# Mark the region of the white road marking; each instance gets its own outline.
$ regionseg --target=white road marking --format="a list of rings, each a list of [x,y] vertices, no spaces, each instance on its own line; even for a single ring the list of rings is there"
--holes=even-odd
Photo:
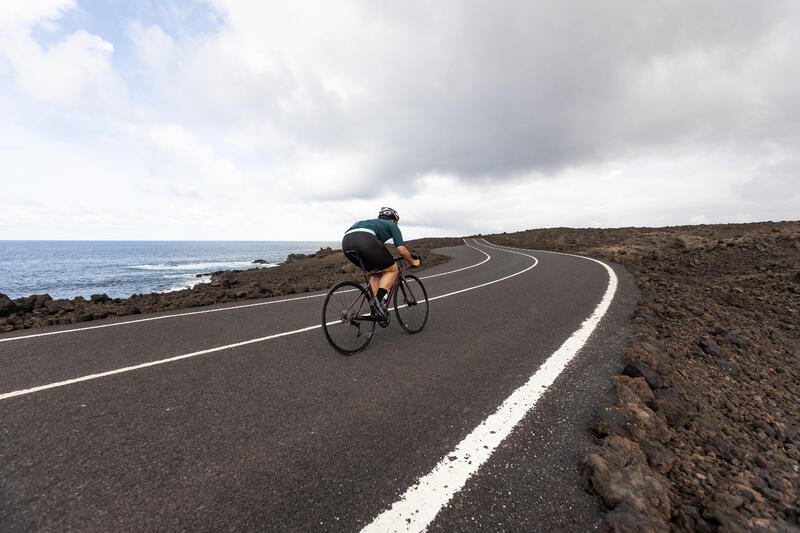
[[[440,511],[489,457],[548,389],[563,370],[585,344],[610,306],[617,288],[617,278],[613,270],[604,263],[588,257],[575,256],[601,264],[607,271],[609,278],[608,286],[601,300],[593,312],[571,336],[542,365],[525,384],[513,392],[496,411],[470,433],[427,474],[405,492],[398,501],[364,528],[362,532],[413,531],[424,531]],[[494,246],[484,240],[487,246],[513,253],[520,253]]]
[[[183,312],[167,315],[130,320],[98,325],[40,333],[4,338],[0,338],[0,343],[42,337],[87,331],[90,330],[114,327],[145,322],[175,318],[180,318],[188,316],[236,310],[241,309],[296,301],[322,297],[328,292],[309,295],[270,301],[239,305],[221,308],[198,311]],[[490,256],[485,252],[474,247],[472,247],[487,256],[484,260],[469,266],[429,276],[421,277],[421,279],[427,279],[452,274],[480,266],[490,260]],[[465,243],[467,239],[463,239]]]
[[[153,361],[95,374],[88,375],[76,378],[6,393],[0,395],[1,400],[77,383],[132,371],[144,368],[163,364],[220,351],[290,335],[312,330],[321,327],[321,325],[316,325],[308,327],[258,338],[218,347],[202,350],[165,359]]]
[[[528,271],[538,265],[538,259],[532,256],[509,250],[502,250],[512,253],[516,253],[519,255],[524,255],[534,260],[533,264],[526,268],[513,274],[504,277],[499,279],[495,280],[471,287],[452,292],[442,295],[430,298],[429,301],[451,296],[497,283],[519,275]],[[465,240],[466,245],[479,250],[473,246],[469,245]],[[474,243],[478,244],[476,239],[473,239]]]
[[[132,371],[220,351],[269,340],[276,338],[306,332],[322,327],[318,324],[299,329],[217,347],[207,349],[163,359],[80,377],[21,390],[0,394],[0,401],[10,398],[77,383]],[[431,298],[429,300],[439,299],[483,287],[500,282],[525,272],[536,266],[539,261],[534,258],[534,264],[518,272],[502,278],[478,285]],[[487,255],[487,261],[491,256],[465,241],[466,245]],[[327,325],[335,324],[334,320]]]

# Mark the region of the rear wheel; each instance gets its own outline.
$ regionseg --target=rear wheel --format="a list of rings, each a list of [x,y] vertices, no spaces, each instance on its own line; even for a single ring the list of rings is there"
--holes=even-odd
[[[419,278],[411,274],[405,274],[403,279],[399,281],[397,290],[395,291],[394,298],[395,313],[399,323],[403,329],[409,333],[414,334],[420,332],[424,327],[428,318],[429,306],[427,293],[424,286]]]
[[[345,281],[337,284],[329,291],[325,298],[322,309],[322,328],[329,343],[335,350],[344,355],[351,355],[362,351],[369,344],[375,329],[375,321],[369,319],[371,312],[368,295],[365,289],[357,283],[350,281]]]

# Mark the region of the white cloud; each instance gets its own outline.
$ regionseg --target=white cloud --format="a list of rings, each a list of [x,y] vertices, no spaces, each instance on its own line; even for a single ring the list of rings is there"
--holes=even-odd
[[[17,202],[3,221],[4,238],[51,237],[96,228],[87,238],[334,238],[354,219],[371,216],[381,204],[394,205],[412,235],[458,234],[560,225],[649,225],[796,217],[800,209],[795,178],[800,165],[800,67],[798,58],[800,10],[794,2],[707,1],[686,4],[607,2],[593,8],[579,1],[517,2],[315,2],[257,3],[235,0],[210,0],[221,23],[211,31],[141,20],[115,21],[129,29],[125,44],[72,28],[46,47],[34,40],[33,28],[56,29],[75,2],[3,3],[0,14],[0,109],[6,118],[0,128],[0,157]],[[95,212],[92,225],[73,212]],[[46,205],[61,206],[47,223]],[[133,49],[120,58],[122,45]]]
[[[7,1],[0,4],[0,27],[7,32],[22,33],[28,32],[33,25],[40,24],[51,30],[56,27],[56,22],[64,12],[75,7],[75,0],[27,0],[23,2]]]
[[[40,0],[32,2],[7,2],[0,10],[0,27],[5,35],[0,40],[0,54],[8,64],[11,76],[24,95],[38,100],[63,106],[68,110],[75,110],[86,113],[115,112],[124,104],[127,96],[124,85],[112,65],[111,59],[114,49],[112,44],[98,36],[79,30],[43,49],[32,35],[33,28],[39,25],[53,32],[57,27],[57,21],[63,12],[75,7],[75,1]]]

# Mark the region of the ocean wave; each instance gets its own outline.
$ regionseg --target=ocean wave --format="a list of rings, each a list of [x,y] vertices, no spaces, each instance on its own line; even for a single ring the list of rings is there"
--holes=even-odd
[[[182,282],[170,284],[169,286],[163,286],[158,288],[153,292],[160,293],[164,293],[187,289],[189,289],[199,284],[208,283],[211,281],[211,276],[205,276],[197,277],[191,274],[181,275],[179,276],[184,279]],[[178,276],[168,276],[171,277],[180,277]]]
[[[208,272],[222,270],[226,270],[258,268],[268,268],[277,266],[277,264],[270,263],[264,264],[255,264],[250,261],[222,261],[220,262],[204,262],[180,264],[174,263],[158,264],[133,265],[125,267],[131,269],[160,271],[179,270],[188,271],[186,270]]]

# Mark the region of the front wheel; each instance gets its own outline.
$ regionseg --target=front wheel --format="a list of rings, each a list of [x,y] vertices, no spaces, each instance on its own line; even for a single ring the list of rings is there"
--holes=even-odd
[[[424,327],[428,318],[429,306],[427,293],[424,286],[419,278],[412,274],[405,274],[401,280],[399,280],[397,289],[394,295],[394,301],[395,313],[399,323],[403,329],[409,333],[414,334],[420,332]]]
[[[365,349],[372,338],[375,328],[375,321],[372,317],[367,292],[363,287],[353,281],[345,281],[337,284],[328,292],[323,303],[322,312],[322,328],[329,343],[335,350],[344,355],[352,355]]]

